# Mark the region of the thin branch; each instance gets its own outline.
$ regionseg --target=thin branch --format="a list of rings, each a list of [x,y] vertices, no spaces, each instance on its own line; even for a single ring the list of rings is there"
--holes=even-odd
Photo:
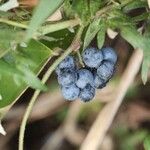
[[[130,86],[135,78],[141,66],[142,61],[143,57],[143,52],[140,50],[135,50],[135,51],[132,56],[125,71],[117,88],[116,87],[115,97],[111,102],[107,104],[99,114],[96,120],[92,126],[85,140],[81,146],[80,150],[97,150],[102,143],[105,136],[120,106],[127,91]]]
[[[80,48],[80,41],[83,30],[83,27],[81,26],[70,47],[56,60],[48,70],[44,76],[42,80],[42,83],[46,83],[46,82],[50,76],[51,74],[63,59],[71,53],[72,51]],[[35,102],[40,93],[40,90],[36,90],[33,96],[30,101],[23,118],[20,129],[19,138],[19,150],[23,150],[24,141],[24,137],[25,129],[27,122],[28,117],[29,119],[29,115],[30,115]]]
[[[79,62],[82,67],[86,67],[85,66],[83,62],[82,57],[79,50],[78,52],[77,50],[77,54],[79,61]]]
[[[72,27],[76,26],[80,24],[80,19],[76,18],[78,19],[75,19],[64,21],[59,22],[51,24],[43,25],[43,26],[39,28],[38,33],[37,31],[36,36],[44,35],[49,33],[57,31],[71,27]],[[0,22],[3,23],[16,27],[22,28],[24,29],[28,29],[28,25],[13,21],[2,18],[0,18]]]
[[[28,26],[24,24],[17,22],[9,20],[2,18],[0,18],[0,23],[4,23],[12,26],[21,28],[26,29],[28,28]]]
[[[73,20],[69,20],[56,23],[43,26],[38,30],[39,32],[39,34],[43,35],[53,32],[64,29],[71,27],[72,27],[76,26],[80,24],[80,20],[78,19],[71,19]]]
[[[37,103],[34,105],[32,113],[31,113],[29,121],[33,121],[42,119],[48,116],[50,116],[58,111],[59,108],[65,105],[65,101],[64,101],[62,96],[59,90],[55,92],[53,92],[51,93],[50,91],[45,93],[42,93],[37,99]],[[13,107],[5,117],[5,121],[15,120],[20,122],[20,121],[22,118],[26,108],[24,105],[19,106]],[[44,108],[45,109],[40,109],[40,108]]]
[[[62,129],[62,127],[59,127],[52,135],[50,134],[46,141],[40,150],[51,150],[49,149],[54,150],[59,149],[65,137],[64,133]]]
[[[148,1],[148,5],[150,9],[150,0],[146,0]]]

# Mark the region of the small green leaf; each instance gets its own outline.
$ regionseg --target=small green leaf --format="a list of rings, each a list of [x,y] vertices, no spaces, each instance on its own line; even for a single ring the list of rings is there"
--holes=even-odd
[[[105,39],[106,27],[104,23],[101,23],[99,33],[98,31],[97,38],[98,48],[101,49],[104,44]]]
[[[94,20],[89,26],[86,33],[84,41],[83,49],[85,49],[91,42],[96,35],[100,29],[100,19],[96,19],[98,20]]]
[[[117,27],[128,26],[134,25],[134,22],[132,20],[132,18],[131,18],[125,14],[120,10],[113,9],[109,15],[110,19],[108,20],[107,21],[107,22],[109,26],[109,28],[114,29],[119,28]]]
[[[146,150],[150,150],[150,135],[149,135],[145,138],[144,143],[144,149]]]
[[[35,9],[33,16],[30,23],[29,28],[27,31],[27,33],[25,39],[26,40],[28,41],[34,34],[40,26],[45,20],[48,17],[54,13],[61,5],[63,1],[64,0],[40,0],[38,5]]]
[[[147,12],[145,13],[144,13],[140,15],[134,17],[131,19],[135,22],[144,21],[142,20],[147,20],[148,18],[149,16],[150,18],[150,14]]]
[[[91,16],[90,11],[89,4],[88,0],[73,0],[72,4],[72,8],[74,11],[82,21],[83,24],[86,25],[88,24]]]
[[[46,90],[38,79],[39,78],[36,78],[35,74],[37,75],[47,60],[53,56],[52,53],[53,53],[51,50],[41,43],[37,41],[33,40],[31,40],[28,44],[28,46],[23,48],[24,47],[19,47],[16,55],[15,56],[19,54],[19,58],[15,57],[15,61],[11,56],[9,52],[3,59],[1,57],[0,62],[0,94],[1,98],[0,103],[0,108],[4,107],[16,101],[27,88],[32,85],[33,88],[38,88]],[[19,59],[21,54],[22,58],[23,59]],[[7,56],[9,56],[10,57],[5,57]]]
[[[150,43],[149,45],[150,41],[150,37],[147,37],[140,35],[134,27],[131,27],[127,26],[129,27],[122,27],[121,30],[121,34],[125,40],[126,39],[135,49],[138,48],[142,50],[143,50],[144,56],[144,58],[142,66],[142,78],[144,85],[147,81],[147,77],[150,66]]]

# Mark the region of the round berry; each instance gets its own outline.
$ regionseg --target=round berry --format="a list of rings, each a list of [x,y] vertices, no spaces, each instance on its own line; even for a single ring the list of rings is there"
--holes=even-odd
[[[115,64],[117,61],[117,55],[114,49],[109,47],[105,48],[104,48],[101,50],[103,55],[103,59],[106,60],[110,61]]]
[[[93,99],[95,95],[95,89],[89,84],[87,84],[84,89],[81,89],[79,97],[82,101],[87,102]]]
[[[63,86],[67,86],[75,83],[77,79],[77,75],[75,70],[71,69],[62,69],[59,75],[58,76],[58,83]]]
[[[55,71],[58,76],[59,74],[60,73],[62,69],[66,69],[69,68],[67,69],[73,68],[71,69],[75,68],[75,62],[73,57],[71,56],[67,56],[57,67]]]
[[[114,72],[114,64],[108,61],[103,61],[103,62],[100,67],[98,67],[97,71],[97,75],[105,82],[106,82],[113,76]]]
[[[92,85],[94,81],[94,78],[92,72],[86,69],[79,69],[77,72],[77,79],[76,84],[78,87],[83,89],[87,84],[88,84]]]
[[[103,59],[103,57],[102,52],[98,50],[95,48],[89,48],[85,49],[82,55],[84,63],[85,63],[85,65],[91,68],[98,68],[100,65]]]
[[[94,87],[98,89],[103,89],[101,88],[105,87],[107,82],[103,82],[105,81],[103,80],[96,74],[94,77]],[[108,81],[109,81],[109,80],[108,79]]]
[[[80,89],[74,84],[73,84],[69,86],[62,86],[61,90],[62,90],[63,97],[67,100],[71,100],[70,101],[77,99],[79,95],[80,91]]]

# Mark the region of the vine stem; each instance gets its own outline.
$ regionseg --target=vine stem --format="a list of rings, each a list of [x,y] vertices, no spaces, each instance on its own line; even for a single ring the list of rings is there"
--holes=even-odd
[[[29,28],[28,27],[28,25],[27,25],[13,21],[1,18],[0,17],[0,22],[3,23],[13,26],[25,29]]]
[[[81,41],[80,43],[82,33],[84,28],[82,27],[84,26],[80,26],[78,31],[72,43],[68,49],[55,61],[45,74],[42,80],[42,83],[46,83],[46,82],[52,73],[62,60],[67,56],[74,50],[75,50],[79,49],[81,44],[80,45]],[[23,150],[24,142],[24,137],[25,129],[27,122],[28,119],[30,114],[31,114],[33,106],[34,106],[34,102],[35,103],[37,98],[40,93],[40,90],[36,90],[33,95],[26,110],[21,123],[19,135],[19,150]]]
[[[77,19],[66,20],[68,21],[63,21],[51,24],[43,25],[43,26],[39,28],[38,33],[37,31],[36,36],[43,35],[53,32],[61,30],[66,28],[73,27],[79,25],[81,21],[79,20],[81,19],[75,18]],[[24,29],[28,29],[28,25],[24,24],[9,20],[1,18],[0,17],[0,22],[3,23],[16,27],[22,28]]]
[[[78,19],[74,19],[60,22],[53,24],[46,25],[41,27],[39,30],[39,34],[45,35],[46,34],[56,31],[64,29],[69,27],[73,27],[80,24],[80,19],[76,18]]]
[[[100,16],[106,12],[110,11],[111,10],[115,7],[116,7],[116,4],[117,3],[113,3],[113,4],[108,5],[104,7],[98,11],[97,10],[96,14],[93,19],[95,18],[96,19],[100,17]],[[129,3],[133,1],[134,0],[124,0],[121,4],[117,6],[118,7],[123,7]]]
[[[79,63],[83,66],[81,67],[85,67],[85,66],[82,59],[79,49],[77,52],[77,57],[78,55]]]

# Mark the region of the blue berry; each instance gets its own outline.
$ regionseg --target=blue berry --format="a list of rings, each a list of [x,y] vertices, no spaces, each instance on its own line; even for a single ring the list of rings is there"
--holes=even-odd
[[[114,68],[115,68],[113,63],[112,63],[108,61],[103,61],[103,63],[99,66],[101,67],[98,67],[97,71],[97,75],[105,82],[106,82],[113,76],[114,72]]]
[[[82,101],[87,102],[93,99],[95,95],[95,89],[89,84],[88,83],[84,89],[81,89],[79,97]]]
[[[88,48],[86,49],[85,49],[82,55],[83,59],[83,60],[86,65],[87,66],[91,68],[98,68],[100,65],[103,59],[103,57],[102,52],[98,50],[95,48]]]
[[[75,62],[73,57],[71,56],[67,56],[58,66],[55,71],[56,71],[56,74],[59,75],[59,73],[60,73],[62,69],[64,69],[69,68],[67,69],[73,68],[71,69],[75,68]]]
[[[94,87],[98,89],[100,89],[106,86],[106,84],[109,80],[107,82],[103,82],[105,81],[103,80],[96,74],[94,77]]]
[[[62,69],[58,76],[58,83],[63,86],[67,86],[75,83],[77,79],[77,77],[76,70],[72,69]]]
[[[86,69],[79,69],[77,72],[77,78],[76,85],[80,88],[82,89],[88,84],[92,85],[94,81],[94,78],[92,72]]]
[[[62,93],[65,99],[68,100],[72,101],[73,100],[77,99],[79,95],[80,91],[80,89],[74,84],[73,84],[69,86],[62,86],[61,91],[62,89]]]
[[[105,48],[104,48],[101,50],[103,55],[104,60],[106,60],[110,61],[115,64],[117,61],[117,55],[114,49],[109,47]]]

